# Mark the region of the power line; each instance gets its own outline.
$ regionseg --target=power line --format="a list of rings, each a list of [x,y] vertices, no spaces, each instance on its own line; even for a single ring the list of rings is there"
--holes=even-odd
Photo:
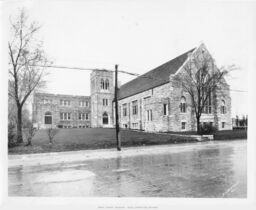
[[[64,69],[80,70],[91,71],[95,70],[102,71],[113,71],[114,73],[114,70],[104,69],[94,68],[90,68],[74,67],[61,66],[53,65],[28,65],[31,66],[38,67],[49,68]]]
[[[100,71],[109,71],[113,72],[116,70],[101,68],[91,68],[75,67],[71,67],[55,65],[34,65],[32,64],[28,66],[40,67],[47,68],[65,69],[77,70],[90,71],[95,71],[93,70]],[[134,73],[122,70],[118,70],[119,73],[122,73],[138,77],[146,78],[154,80],[160,80],[160,79],[155,78],[148,76],[141,75],[137,73]],[[230,90],[230,91],[237,92],[249,92],[244,90],[231,89]],[[169,82],[169,80],[163,80],[161,79],[161,81]]]
[[[230,91],[237,92],[247,92],[249,91],[242,90],[230,89]]]

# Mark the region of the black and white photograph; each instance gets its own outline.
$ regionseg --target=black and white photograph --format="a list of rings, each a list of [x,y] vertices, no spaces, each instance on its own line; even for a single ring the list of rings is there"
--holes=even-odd
[[[213,209],[222,204],[230,205],[231,209],[251,208],[256,203],[255,194],[255,145],[253,114],[253,73],[256,69],[256,1],[220,1],[116,0],[3,0],[1,4],[1,97],[1,129],[3,190],[3,209],[36,209],[41,205],[56,205],[55,210],[65,204],[70,209],[82,204],[84,209],[177,209],[176,204],[193,206],[200,203]]]

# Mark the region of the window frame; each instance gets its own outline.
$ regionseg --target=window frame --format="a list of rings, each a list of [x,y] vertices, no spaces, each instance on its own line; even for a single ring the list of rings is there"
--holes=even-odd
[[[132,115],[138,115],[138,100],[134,100],[136,101],[132,101]]]
[[[181,130],[186,130],[186,122],[182,121],[181,124]],[[183,125],[184,125],[184,126],[183,127]]]
[[[165,103],[163,105],[163,115],[166,116],[168,115],[168,105],[169,104]]]
[[[53,122],[52,117],[52,113],[48,111],[46,113],[45,111],[44,118],[44,124],[47,125],[52,125],[52,120]],[[48,123],[48,119],[50,122],[51,123]]]
[[[180,113],[186,113],[187,111],[186,98],[187,97],[182,96],[180,100]],[[184,101],[181,100],[184,99]]]

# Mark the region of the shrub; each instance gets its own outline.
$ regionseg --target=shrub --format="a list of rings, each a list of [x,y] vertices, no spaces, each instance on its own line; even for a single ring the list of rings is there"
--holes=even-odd
[[[37,129],[35,127],[34,128],[32,123],[31,121],[26,124],[26,128],[24,128],[24,134],[27,141],[26,147],[27,146],[33,145],[32,144],[32,139],[36,133]]]
[[[12,147],[15,146],[16,140],[15,142],[16,136],[15,126],[16,127],[14,124],[10,123],[8,125],[8,147]]]
[[[49,141],[50,144],[54,143],[53,142],[54,137],[56,136],[59,130],[57,129],[55,129],[51,127],[47,129],[47,134]]]
[[[214,134],[216,132],[216,128],[209,123],[205,123],[200,125],[201,126],[200,129],[200,134],[203,135],[207,135]]]

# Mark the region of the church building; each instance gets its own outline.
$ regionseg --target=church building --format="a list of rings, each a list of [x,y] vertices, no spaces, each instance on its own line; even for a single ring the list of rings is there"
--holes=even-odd
[[[197,130],[195,114],[191,105],[191,100],[190,96],[174,78],[176,75],[182,75],[192,56],[204,53],[211,56],[204,44],[200,44],[200,46],[190,50],[160,66],[128,82],[120,87],[118,92],[119,122],[122,129],[136,129],[151,132],[184,131],[192,131]],[[112,71],[102,70],[94,70],[91,74],[91,96],[76,96],[39,93],[34,93],[33,112],[33,121],[36,127],[41,128],[47,128],[50,126],[61,128],[73,128],[100,127],[109,128],[114,127],[115,123],[114,96],[114,76]],[[232,128],[230,86],[224,81],[221,86],[212,95],[201,117],[201,123],[209,123],[215,126],[219,130],[231,130]]]

